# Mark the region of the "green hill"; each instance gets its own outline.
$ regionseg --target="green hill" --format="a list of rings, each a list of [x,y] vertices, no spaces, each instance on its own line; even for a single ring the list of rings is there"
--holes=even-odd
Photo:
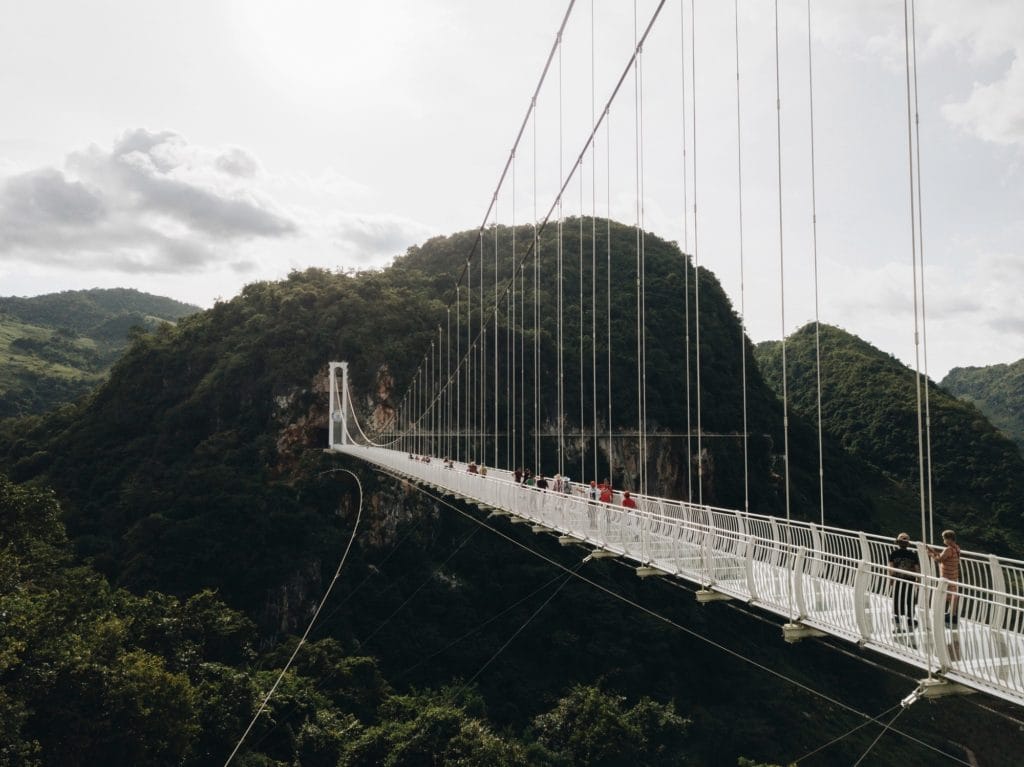
[[[893,528],[919,529],[919,469],[917,399],[914,372],[892,356],[839,328],[825,325],[820,328],[823,427],[850,452],[894,480],[903,489],[904,516],[893,518]],[[1019,552],[1024,535],[1024,462],[1018,449],[972,405],[953,397],[929,381],[932,473],[936,527],[953,526],[968,545],[990,550]],[[814,325],[807,325],[787,339],[788,389],[793,409],[809,419],[816,419],[816,386]],[[781,342],[759,343],[756,356],[766,379],[781,391]]]
[[[462,233],[414,247],[385,271],[337,275],[318,270],[292,274],[285,282],[249,284],[237,298],[138,338],[114,367],[110,379],[86,404],[47,420],[38,431],[20,434],[7,455],[15,479],[46,478],[68,501],[68,532],[113,575],[134,588],[157,587],[182,595],[213,584],[252,609],[262,601],[266,587],[281,578],[280,561],[317,547],[316,523],[298,536],[282,537],[273,521],[311,512],[291,499],[294,474],[312,446],[323,445],[325,362],[346,358],[364,420],[378,407],[394,407],[443,320],[452,274],[463,263],[475,234]],[[701,270],[702,420],[705,470],[704,502],[742,509],[744,494],[740,349],[748,355],[749,487],[751,511],[784,514],[781,457],[783,440],[781,405],[761,380],[735,314],[714,276]],[[675,245],[647,236],[649,410],[652,488],[678,498],[696,486],[696,440],[691,438],[691,470],[687,472],[685,359],[681,357],[686,262]],[[613,377],[616,439],[611,459],[604,448],[598,471],[628,489],[636,482],[636,367],[635,325],[628,320],[636,299],[626,289],[613,292]],[[555,472],[555,329],[551,319],[525,331],[528,348],[536,331],[541,335],[541,400],[534,403],[531,391],[517,402],[530,423],[538,407],[544,436],[534,469]],[[826,495],[834,524],[874,528],[872,504],[860,489],[865,471],[830,444],[838,469],[827,476]],[[817,464],[797,459],[791,466],[794,516],[818,518]],[[612,230],[615,275],[630,273],[635,230],[616,225]],[[797,417],[791,427],[791,454],[817,457],[814,431]],[[227,529],[256,520],[265,525],[257,534],[277,555],[269,557],[250,541],[224,540]],[[565,336],[566,381],[578,380],[578,333],[571,326]],[[166,536],[191,540],[182,560],[168,557]],[[538,287],[547,318],[557,301],[549,279]],[[552,271],[555,247],[549,241],[542,245],[542,269]],[[566,465],[578,467],[582,441],[567,448]],[[566,388],[566,413],[579,413],[578,393]],[[522,372],[532,381],[533,357],[528,354]],[[566,266],[566,283],[578,283],[578,272]],[[696,397],[691,397],[691,424],[697,428]],[[598,360],[608,356],[603,339],[598,338]],[[606,377],[601,375],[598,399],[605,400]],[[569,253],[578,247],[570,236],[564,246]],[[605,265],[599,265],[598,285],[605,281]],[[484,284],[493,284],[493,275],[484,270]],[[525,226],[517,239],[531,241]],[[699,363],[694,348],[691,370]]]
[[[1011,364],[999,364],[982,367],[953,368],[940,383],[940,387],[952,394],[973,403],[995,425],[1024,450],[1024,359]]]
[[[94,289],[81,291],[70,291],[27,298],[10,297],[0,298],[0,418],[42,413],[75,400],[103,381],[111,365],[127,347],[133,327],[148,330],[163,322],[172,322],[198,311],[198,307],[129,289]]]
[[[233,300],[137,336],[95,393],[57,412],[0,424],[0,465],[12,479],[0,485],[0,610],[12,617],[0,625],[0,742],[14,744],[10,762],[222,764],[312,614],[354,527],[358,498],[344,467],[359,474],[367,495],[356,543],[312,638],[243,749],[243,765],[406,765],[735,764],[739,756],[787,763],[864,723],[861,718],[562,573],[540,557],[578,568],[582,554],[519,526],[499,526],[519,547],[464,517],[475,510],[434,500],[355,461],[323,453],[327,423],[326,362],[348,360],[356,405],[363,419],[395,405],[446,316],[446,301],[476,234],[468,231],[412,248],[387,269],[366,273],[295,272],[284,281],[250,284]],[[714,276],[701,269],[701,372],[707,503],[743,506],[741,354],[748,360],[750,503],[754,511],[781,511],[781,406],[754,366],[751,347]],[[638,578],[612,561],[587,562],[586,577],[700,635],[861,711],[889,710],[913,686],[907,678],[859,663],[818,643],[785,646],[773,621],[753,620],[741,605],[701,607],[677,581]],[[684,277],[693,267],[674,245],[647,235],[648,367],[652,486],[679,496],[691,489],[697,472],[687,463],[684,341]],[[635,230],[612,225],[615,433],[626,433],[598,461],[623,487],[635,481],[636,349],[630,288]],[[967,738],[984,763],[1011,764],[1021,739],[989,712],[954,701],[910,710],[899,725],[946,753],[964,753],[948,736]],[[826,493],[830,523],[876,528],[878,510],[863,486],[889,481],[830,439]],[[554,415],[554,242],[547,237],[541,246],[543,323],[526,329],[526,344],[541,336],[542,396],[520,395],[517,410],[538,408],[546,435]],[[796,415],[791,426],[793,514],[817,519],[817,441],[806,420]],[[841,739],[827,754],[834,763],[854,763],[878,735],[870,726]],[[894,737],[874,763],[905,764],[924,759],[917,745]],[[565,345],[566,381],[578,378],[579,328],[570,324]],[[553,440],[545,435],[537,466],[552,471]],[[578,394],[567,393],[566,412],[579,412]],[[566,317],[580,317],[568,289]],[[568,258],[566,282],[579,285]],[[569,235],[566,253],[581,245]]]

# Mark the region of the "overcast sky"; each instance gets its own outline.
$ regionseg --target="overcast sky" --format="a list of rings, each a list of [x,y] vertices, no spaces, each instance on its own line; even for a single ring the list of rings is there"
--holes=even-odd
[[[0,0],[0,102],[0,295],[31,295],[68,289],[126,286],[206,306],[237,294],[244,284],[309,266],[366,268],[385,264],[413,243],[480,224],[567,3],[552,0],[396,0],[386,3],[345,0],[224,0],[164,2],[145,0]],[[782,334],[773,4],[759,0],[739,3],[739,129],[733,2],[696,0],[696,59],[690,62],[690,5],[682,29],[678,0],[668,0],[644,51],[640,100],[630,77],[580,177],[572,180],[563,213],[608,215],[630,224],[637,220],[637,155],[642,156],[643,225],[656,234],[678,242],[719,275],[755,341]],[[912,257],[902,1],[840,0],[814,4],[811,22],[813,71],[808,69],[808,14],[805,0],[780,0],[782,228],[786,332],[814,319],[811,171],[813,145],[821,321],[842,326],[913,365]],[[916,9],[928,370],[937,379],[954,366],[1011,362],[1024,356],[1024,10],[1019,0],[919,0]],[[536,148],[531,127],[517,157],[515,199],[510,185],[498,196],[498,221],[522,223],[546,210],[592,124],[592,95],[600,110],[628,57],[633,39],[633,4],[625,0],[578,0],[567,30],[561,55],[538,102]],[[637,22],[644,27],[657,3],[639,0]],[[686,35],[685,125],[680,49],[681,29]],[[744,292],[740,292],[740,199],[743,217]],[[810,76],[813,72],[814,142],[810,141]]]

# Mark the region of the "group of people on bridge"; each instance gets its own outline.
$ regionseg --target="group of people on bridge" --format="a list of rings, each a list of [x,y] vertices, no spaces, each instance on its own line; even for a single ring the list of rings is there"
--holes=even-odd
[[[567,494],[583,495],[591,500],[609,504],[614,503],[615,492],[610,482],[607,478],[599,484],[593,479],[588,486],[572,482],[569,476],[556,473],[550,482],[543,474],[539,473],[535,476],[530,469],[524,469],[517,467],[513,473],[514,480],[518,485]],[[631,496],[630,491],[623,491],[621,505],[626,508],[637,508],[637,503]]]
[[[896,547],[890,553],[888,560],[888,570],[893,579],[893,630],[897,633],[914,631],[918,623],[915,615],[917,604],[918,584],[920,580],[921,566],[918,552],[911,548],[910,534],[903,532],[896,537]],[[941,577],[949,581],[946,594],[945,623],[950,627],[958,625],[958,586],[960,565],[960,550],[954,530],[946,530],[942,532],[943,548],[927,547],[926,551],[929,558],[939,564]]]
[[[528,468],[517,467],[513,473],[514,482],[520,486],[572,495],[581,495],[591,500],[606,504],[615,504],[616,492],[608,478],[599,483],[595,480],[590,481],[589,486],[571,482],[570,476],[557,473],[549,479],[540,471],[535,474]],[[471,459],[466,465],[466,472],[482,477],[487,477],[488,467]],[[625,508],[636,509],[637,503],[628,490],[621,492],[621,506]],[[431,456],[411,453],[408,454],[409,459],[427,463],[431,463]],[[447,456],[441,459],[446,469],[455,469],[455,462]]]

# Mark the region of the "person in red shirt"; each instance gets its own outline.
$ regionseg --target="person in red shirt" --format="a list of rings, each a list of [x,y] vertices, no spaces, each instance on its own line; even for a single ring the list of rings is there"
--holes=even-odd
[[[607,478],[606,478],[600,486],[599,500],[603,503],[611,503],[613,499],[613,493],[612,488]]]
[[[629,491],[625,491],[623,494],[622,505],[623,507],[635,509],[637,506],[636,502],[630,495]]]

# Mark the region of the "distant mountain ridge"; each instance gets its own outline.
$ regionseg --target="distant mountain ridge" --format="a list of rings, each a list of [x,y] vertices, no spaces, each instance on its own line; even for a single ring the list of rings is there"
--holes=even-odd
[[[950,393],[973,404],[1024,451],[1024,358],[1013,363],[976,367],[954,367],[940,383],[941,387]]]
[[[920,495],[917,400],[914,372],[890,354],[837,327],[821,325],[820,333],[823,430],[837,438],[847,451],[890,476],[903,489],[903,497],[893,502],[904,507],[904,520],[914,518],[910,511],[918,505]],[[971,548],[978,546],[991,550],[1017,550],[1024,526],[1024,460],[1015,445],[994,427],[978,409],[929,382],[932,476],[936,525],[956,527]],[[787,383],[790,407],[815,423],[817,406],[814,324],[808,324],[787,338]],[[756,357],[766,380],[781,392],[781,342],[763,342],[756,347]]]
[[[199,307],[164,297],[124,288],[98,289],[68,291],[31,297],[0,297],[0,418],[39,414],[72,401],[93,388],[104,379],[111,365],[128,346],[131,329],[137,327],[149,330],[163,323],[172,322],[199,311]]]
[[[21,297],[0,297],[0,314],[6,314],[29,324],[51,327],[63,327],[81,334],[91,334],[114,317],[129,315],[158,318],[167,321],[175,321],[201,310],[198,306],[128,288],[95,289],[71,290],[25,298]]]

